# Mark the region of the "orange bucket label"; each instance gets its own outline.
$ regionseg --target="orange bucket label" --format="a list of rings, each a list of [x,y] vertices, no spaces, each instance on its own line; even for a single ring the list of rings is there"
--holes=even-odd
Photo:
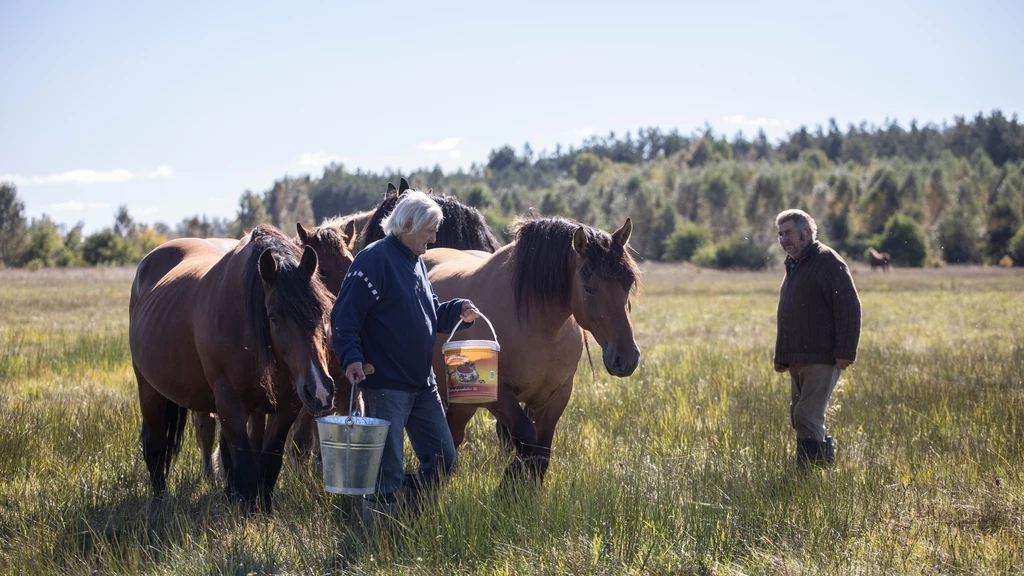
[[[498,351],[490,347],[480,346],[459,346],[454,342],[444,351],[448,388],[448,398],[451,403],[484,403],[496,401],[497,395]]]

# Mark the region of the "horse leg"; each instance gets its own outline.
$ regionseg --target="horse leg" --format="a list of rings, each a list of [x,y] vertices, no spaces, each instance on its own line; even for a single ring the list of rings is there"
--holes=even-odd
[[[570,399],[574,381],[574,374],[556,389],[543,405],[537,407],[534,412],[536,429],[538,438],[538,445],[534,462],[534,472],[542,482],[550,462],[552,444],[556,426]]]
[[[532,421],[520,405],[513,390],[506,384],[499,382],[497,400],[486,407],[502,425],[509,429],[512,443],[515,449],[516,457],[505,470],[505,477],[503,483],[513,480],[530,480],[531,461],[535,458],[538,443],[537,436],[537,431]]]
[[[304,459],[310,455],[314,444],[314,431],[316,427],[314,418],[307,410],[301,410],[296,418],[292,428],[292,444],[298,457]]]
[[[264,443],[264,438],[266,426],[266,415],[259,411],[254,411],[249,417],[247,427],[251,447],[254,457],[258,458],[260,452]]]
[[[193,412],[193,421],[198,445],[200,450],[203,476],[208,480],[212,481],[214,478],[214,473],[212,461],[216,431],[216,418],[209,413],[201,412]]]
[[[219,393],[223,390],[232,390],[229,383],[221,381],[215,386],[217,405],[217,412],[221,426],[221,456],[227,472],[227,494],[242,501],[247,510],[251,509],[256,505],[258,468],[253,453],[247,429],[248,413],[238,400],[227,394]]]
[[[133,364],[138,384],[140,407],[142,418],[141,440],[143,453],[150,479],[152,488],[155,496],[162,497],[166,491],[166,478],[168,449],[166,429],[167,419],[167,409],[170,402],[152,387],[142,376],[138,369]]]
[[[269,417],[267,433],[259,455],[259,471],[260,475],[259,486],[259,501],[262,511],[269,514],[271,510],[272,493],[282,466],[284,449],[287,437],[293,423],[300,412],[304,412],[297,396],[291,402],[278,404],[277,412]]]
[[[512,432],[504,425],[499,421],[495,421],[495,430],[500,444],[508,455],[513,454],[515,447],[512,440]],[[533,416],[528,406],[524,406],[523,409],[529,419],[534,420]]]
[[[468,423],[477,410],[478,406],[470,404],[450,404],[446,413],[446,417],[453,440],[457,449],[465,439],[465,429]]]

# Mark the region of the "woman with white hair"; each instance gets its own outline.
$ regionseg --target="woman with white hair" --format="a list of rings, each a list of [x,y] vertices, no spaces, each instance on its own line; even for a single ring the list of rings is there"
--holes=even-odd
[[[420,191],[408,190],[402,197],[391,214],[381,222],[386,237],[371,244],[358,253],[345,278],[331,315],[333,348],[352,385],[362,385],[367,416],[391,421],[375,492],[363,499],[363,523],[369,530],[380,516],[392,516],[400,501],[414,508],[417,502],[419,490],[431,487],[450,472],[455,463],[456,453],[431,367],[431,360],[437,332],[450,333],[463,321],[462,328],[467,328],[480,314],[471,301],[457,298],[441,304],[431,288],[425,265],[420,257],[434,240],[443,215],[436,202]],[[403,473],[403,432],[408,432],[410,442],[420,462],[418,474],[406,479]],[[367,362],[376,368],[371,375],[365,375],[363,367]]]

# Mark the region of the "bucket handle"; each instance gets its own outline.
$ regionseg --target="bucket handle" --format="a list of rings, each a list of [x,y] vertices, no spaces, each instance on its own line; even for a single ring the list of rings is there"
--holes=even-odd
[[[350,397],[348,415],[345,424],[350,427],[355,426],[354,417],[360,417],[361,413],[356,409],[353,413],[354,395],[357,385],[352,385],[350,388]],[[364,375],[372,375],[375,371],[375,367],[371,364],[368,363],[363,366]]]
[[[481,313],[479,313],[479,317],[485,320],[485,321],[490,328],[495,342],[498,342],[496,332],[493,326],[487,317]],[[450,343],[459,326],[463,323],[466,323],[460,316],[459,321],[456,325],[447,339],[446,343]]]

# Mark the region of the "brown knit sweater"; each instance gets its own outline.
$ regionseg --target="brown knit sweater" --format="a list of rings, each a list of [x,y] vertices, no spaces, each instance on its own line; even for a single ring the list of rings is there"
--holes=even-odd
[[[861,303],[847,264],[834,250],[816,241],[807,247],[798,260],[786,257],[786,275],[781,287],[777,316],[778,331],[774,359],[775,364],[810,363],[833,364],[836,357],[855,360],[861,329]]]

